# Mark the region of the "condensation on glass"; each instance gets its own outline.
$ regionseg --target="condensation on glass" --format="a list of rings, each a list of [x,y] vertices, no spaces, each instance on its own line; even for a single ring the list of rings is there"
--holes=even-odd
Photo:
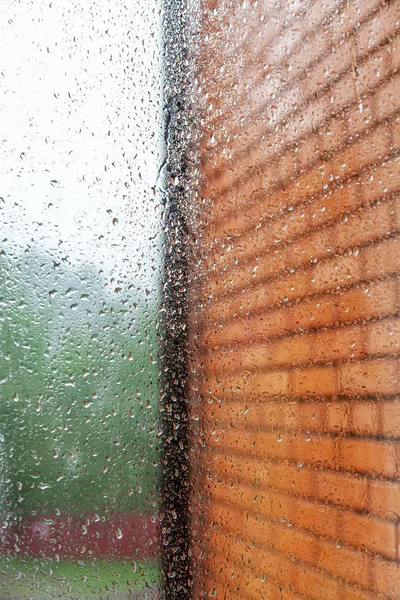
[[[86,1],[17,3],[6,0],[2,7],[0,46],[1,215],[0,292],[0,598],[18,600],[158,597],[160,584],[160,419],[159,415],[161,284],[161,210],[158,171],[163,158],[160,2],[149,0],[90,2]]]
[[[196,98],[201,139],[197,223],[193,225],[194,253],[190,327],[193,344],[191,406],[194,437],[192,479],[194,598],[308,600],[386,600],[400,597],[399,539],[400,476],[399,277],[400,266],[399,209],[400,4],[395,1],[366,0],[202,1],[201,30],[197,62]]]
[[[176,0],[91,3],[87,1],[16,3],[6,0],[1,21],[0,113],[1,148],[0,325],[0,598],[13,599],[159,598],[164,580],[167,600],[194,598],[300,600],[393,600],[400,597],[399,535],[400,531],[399,223],[400,7],[397,0]]]

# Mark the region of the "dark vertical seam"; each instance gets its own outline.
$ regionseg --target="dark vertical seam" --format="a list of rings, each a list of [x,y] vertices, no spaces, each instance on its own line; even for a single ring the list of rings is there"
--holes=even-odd
[[[190,486],[189,451],[188,381],[188,267],[188,231],[185,215],[188,197],[188,184],[187,151],[184,132],[190,125],[188,99],[188,78],[185,41],[188,15],[186,0],[163,0],[163,20],[164,98],[165,124],[164,147],[166,158],[160,168],[161,192],[163,207],[163,253],[164,269],[162,294],[164,306],[163,333],[163,373],[161,406],[162,416],[162,472],[161,527],[164,592],[166,600],[189,600],[191,593],[190,534],[189,502]]]

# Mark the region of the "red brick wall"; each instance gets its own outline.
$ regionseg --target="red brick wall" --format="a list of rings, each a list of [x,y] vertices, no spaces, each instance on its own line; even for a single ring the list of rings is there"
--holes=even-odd
[[[192,306],[194,439],[200,439],[193,452],[194,496],[193,538],[197,569],[194,597],[297,600],[363,600],[400,598],[399,538],[400,528],[400,234],[400,68],[400,3],[371,0],[247,1],[203,0],[198,82],[201,114],[200,196],[198,221],[195,230]]]

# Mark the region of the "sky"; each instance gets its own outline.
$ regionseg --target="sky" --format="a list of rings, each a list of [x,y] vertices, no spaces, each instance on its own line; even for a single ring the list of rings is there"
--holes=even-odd
[[[28,245],[36,245],[50,254],[65,254],[72,263],[88,261],[103,269],[108,278],[136,273],[147,287],[152,287],[159,275],[161,247],[159,192],[154,192],[158,169],[163,160],[162,59],[160,29],[160,0],[107,1],[69,0],[20,2],[3,0],[0,27],[0,210],[0,243],[7,254],[18,253]]]

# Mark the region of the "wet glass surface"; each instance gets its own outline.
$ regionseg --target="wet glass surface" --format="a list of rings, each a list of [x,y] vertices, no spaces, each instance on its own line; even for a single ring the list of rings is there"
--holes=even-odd
[[[194,229],[196,263],[193,272],[191,330],[193,345],[192,409],[195,446],[192,450],[194,598],[299,600],[397,598],[400,594],[398,519],[400,485],[399,458],[399,203],[400,180],[399,173],[399,2],[357,1],[342,2],[334,0],[272,2],[267,0],[236,2],[202,1],[197,80],[201,170],[198,220]]]
[[[60,3],[35,1],[25,6],[6,1],[1,33],[0,161],[2,165],[0,264],[0,597],[9,600],[116,598],[322,600],[391,600],[400,597],[399,524],[400,475],[399,168],[400,15],[398,1],[359,0],[253,1],[207,0]]]
[[[1,183],[0,320],[0,532],[1,536],[0,597],[10,599],[157,597],[160,586],[160,350],[162,246],[160,193],[156,174],[163,159],[160,2],[53,2],[5,3],[2,10],[0,76]]]

